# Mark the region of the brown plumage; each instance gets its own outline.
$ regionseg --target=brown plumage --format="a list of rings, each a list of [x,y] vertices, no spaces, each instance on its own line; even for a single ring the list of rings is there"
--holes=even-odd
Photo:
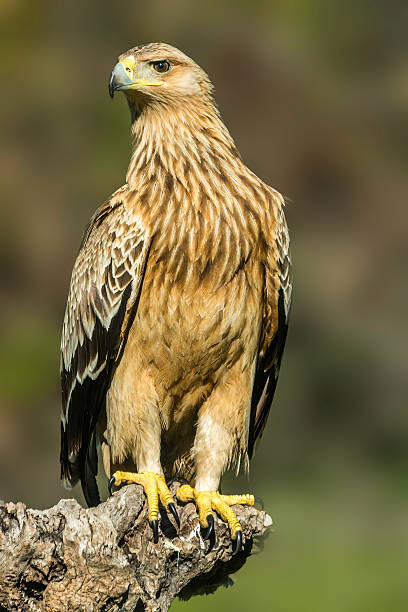
[[[134,144],[126,182],[96,213],[88,226],[72,275],[61,344],[63,402],[61,464],[63,478],[72,485],[80,478],[88,505],[100,502],[95,479],[97,468],[96,441],[101,439],[104,464],[108,477],[117,469],[185,476],[200,492],[217,490],[223,470],[248,461],[263,430],[272,401],[286,335],[291,290],[289,242],[281,195],[263,182],[244,165],[213,101],[211,84],[206,74],[187,56],[166,44],[152,44],[132,49],[119,58],[109,89],[123,89],[130,107]]]

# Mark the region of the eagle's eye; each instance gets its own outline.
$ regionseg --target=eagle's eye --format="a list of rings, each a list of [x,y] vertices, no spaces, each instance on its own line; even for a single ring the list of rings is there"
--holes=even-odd
[[[170,68],[170,64],[168,61],[164,60],[162,61],[156,61],[152,63],[152,66],[155,71],[159,73],[163,73],[168,72]]]

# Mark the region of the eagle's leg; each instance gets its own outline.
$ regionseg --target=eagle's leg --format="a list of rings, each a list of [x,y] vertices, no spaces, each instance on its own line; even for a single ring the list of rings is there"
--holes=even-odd
[[[216,491],[198,491],[189,485],[183,485],[177,489],[176,495],[179,500],[185,502],[191,501],[195,502],[199,512],[200,525],[206,529],[205,538],[208,538],[212,533],[214,523],[212,513],[213,509],[229,526],[232,539],[235,541],[234,554],[240,550],[242,546],[242,528],[234,512],[231,507],[236,504],[250,505],[254,505],[254,496],[249,494],[237,495],[223,495]]]
[[[109,491],[111,494],[112,486],[118,486],[123,483],[133,483],[142,485],[146,494],[148,506],[148,518],[153,530],[154,542],[157,543],[158,537],[159,499],[167,512],[171,512],[179,527],[180,524],[178,515],[171,492],[168,488],[163,475],[152,472],[145,471],[138,473],[120,471],[116,471],[112,476],[109,482]]]
[[[238,504],[254,505],[253,495],[221,495],[218,491],[221,476],[228,466],[239,461],[240,457],[246,460],[246,453],[252,379],[251,367],[244,368],[239,360],[229,371],[200,408],[192,455],[195,466],[195,477],[194,488],[188,485],[181,486],[176,494],[179,501],[194,501],[198,509],[201,526],[207,530],[207,538],[213,529],[214,518],[211,512],[215,511],[229,526],[234,546],[234,554],[240,550],[242,545],[242,528],[231,506]]]
[[[110,480],[110,489],[123,483],[135,483],[143,486],[147,499],[149,521],[153,531],[154,541],[158,542],[159,500],[167,512],[171,512],[179,525],[179,520],[173,497],[166,484],[160,459],[161,451],[161,421],[158,405],[158,399],[153,380],[149,372],[140,368],[137,349],[130,333],[127,347],[115,374],[107,395],[105,444],[101,443],[105,470]]]

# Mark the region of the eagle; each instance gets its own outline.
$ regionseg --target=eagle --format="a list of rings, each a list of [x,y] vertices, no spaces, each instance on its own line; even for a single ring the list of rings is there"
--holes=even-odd
[[[244,163],[216,105],[210,78],[191,58],[169,44],[155,43],[135,47],[120,56],[109,80],[109,93],[124,92],[130,111],[133,146],[125,183],[96,211],[85,232],[72,273],[62,332],[61,353],[62,411],[61,422],[61,477],[69,488],[80,480],[88,506],[100,504],[97,480],[99,444],[110,491],[124,483],[138,483],[144,487],[154,542],[158,541],[159,503],[179,521],[174,499],[168,487],[169,478],[182,478],[175,497],[182,502],[195,502],[205,538],[214,531],[214,511],[228,524],[235,553],[242,548],[242,528],[232,508],[233,504],[254,504],[253,495],[222,495],[219,490],[221,476],[228,468],[247,468],[265,426],[275,390],[287,332],[291,295],[291,268],[288,232],[282,195],[262,181]]]

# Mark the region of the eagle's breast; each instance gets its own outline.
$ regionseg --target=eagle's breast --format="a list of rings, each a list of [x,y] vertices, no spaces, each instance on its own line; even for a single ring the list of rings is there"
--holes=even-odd
[[[232,215],[225,211],[217,215],[211,210],[191,210],[189,214],[166,214],[152,244],[137,313],[130,333],[126,350],[131,359],[125,359],[132,371],[147,370],[164,402],[170,406],[170,398],[179,403],[188,394],[191,399],[190,404],[209,393],[222,375],[224,370],[230,368],[242,357],[244,367],[253,361],[258,343],[262,306],[263,277],[259,254],[260,245],[255,226],[252,233],[243,230],[236,221],[243,218],[242,212]]]

